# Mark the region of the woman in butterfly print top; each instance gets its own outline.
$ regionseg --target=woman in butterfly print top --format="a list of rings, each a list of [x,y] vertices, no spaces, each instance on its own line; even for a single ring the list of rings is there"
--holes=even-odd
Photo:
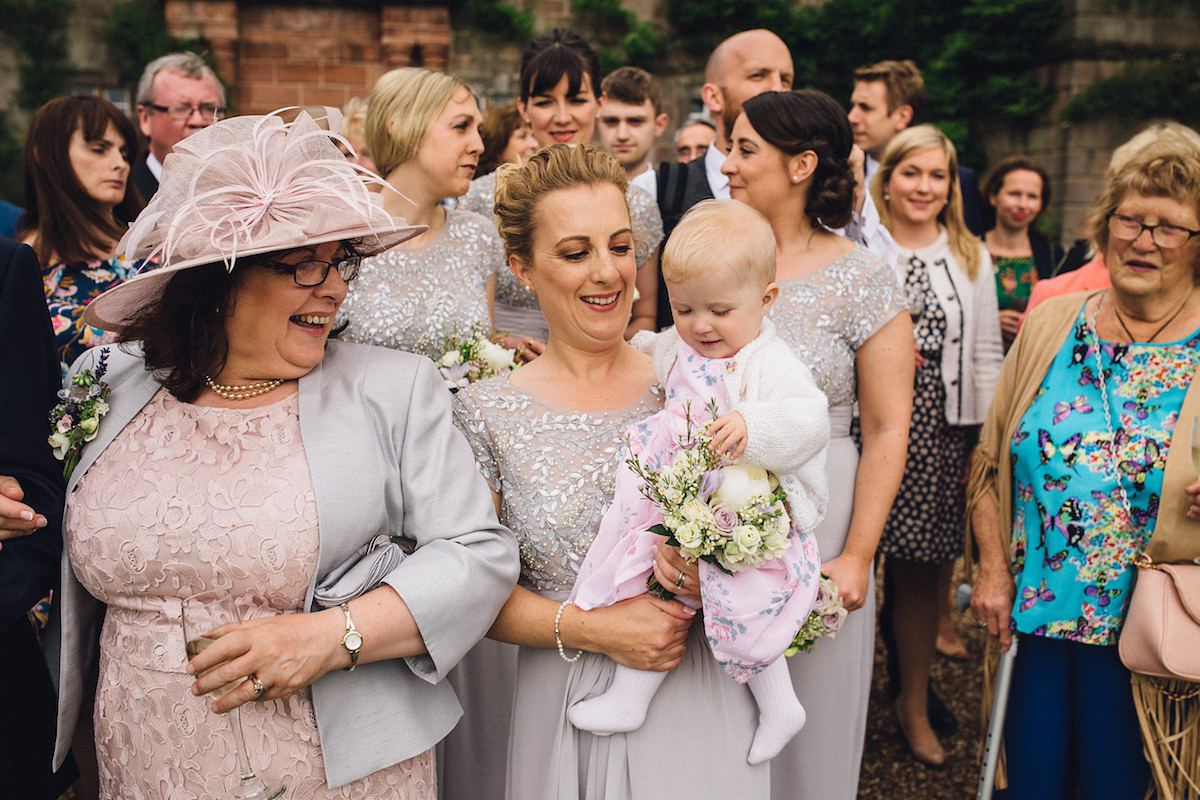
[[[1200,356],[1200,151],[1175,145],[1149,149],[1111,178],[1090,217],[1091,232],[1106,257],[1112,290],[1054,299],[1030,314],[1005,363],[974,460],[969,490],[970,523],[980,556],[972,602],[975,613],[1006,648],[1013,629],[1025,635],[1017,654],[1005,733],[1010,798],[1061,796],[1062,787],[1075,783],[1083,797],[1142,798],[1149,782],[1127,670],[1120,663],[1115,646],[1132,585],[1134,557],[1145,550],[1161,517],[1164,537],[1182,529],[1187,541],[1200,542],[1200,506],[1188,504],[1200,489],[1188,460],[1192,421],[1200,408],[1200,392],[1190,391]]]

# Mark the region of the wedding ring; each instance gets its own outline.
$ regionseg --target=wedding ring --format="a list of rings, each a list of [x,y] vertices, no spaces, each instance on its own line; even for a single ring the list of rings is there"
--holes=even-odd
[[[676,588],[682,588],[684,584],[686,576],[684,572],[680,569],[679,575],[675,583]]]
[[[988,624],[984,621],[980,620],[976,620],[975,625],[979,628],[986,628]]]
[[[266,686],[256,674],[252,674],[254,693],[254,698],[257,699],[265,693],[268,687]]]

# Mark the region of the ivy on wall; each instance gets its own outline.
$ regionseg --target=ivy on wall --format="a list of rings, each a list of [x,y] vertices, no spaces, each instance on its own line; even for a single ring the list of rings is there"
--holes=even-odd
[[[206,49],[203,40],[196,38],[178,38],[171,35],[167,26],[162,5],[158,0],[127,0],[114,4],[106,20],[106,32],[110,51],[122,85],[133,88],[140,77],[145,65],[156,58],[168,53],[183,51],[202,52]]]
[[[1187,53],[1177,53],[1165,59],[1136,61],[1111,77],[1098,81],[1073,96],[1063,109],[1062,118],[1071,123],[1106,117],[1132,122],[1161,117],[1167,117],[1191,126],[1200,126],[1200,50]]]
[[[534,31],[532,11],[520,10],[504,0],[453,0],[448,3],[454,27],[470,27],[482,34],[502,40],[524,43],[533,37]]]
[[[652,23],[641,21],[636,14],[626,9],[620,0],[574,0],[572,8],[581,30],[586,30],[590,41],[597,49],[602,73],[606,74],[621,66],[638,66],[652,71],[661,66],[661,59],[666,53],[666,39]]]
[[[69,0],[0,0],[0,17],[7,23],[0,29],[16,50],[19,86],[16,103],[23,109],[34,110],[48,100],[67,92],[71,71],[67,58],[67,20],[69,12]]]
[[[790,0],[667,0],[668,19],[683,51],[695,57],[703,57],[724,37],[746,28],[765,27],[776,32],[789,44],[796,66],[795,86],[819,87],[844,103],[848,102],[855,67],[885,59],[914,59],[924,75],[929,103],[922,120],[938,124],[957,144],[965,163],[982,163],[982,149],[976,141],[976,126],[998,117],[1012,123],[1027,122],[1049,107],[1054,93],[1038,85],[1034,71],[1062,17],[1062,0],[964,0],[958,4],[939,0],[830,0],[819,7],[806,5],[794,9]]]

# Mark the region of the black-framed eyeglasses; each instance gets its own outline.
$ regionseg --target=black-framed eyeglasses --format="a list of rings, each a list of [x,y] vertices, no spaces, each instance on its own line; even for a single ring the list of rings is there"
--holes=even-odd
[[[361,256],[349,256],[333,262],[314,260],[308,260],[293,264],[281,262],[264,262],[264,266],[279,272],[292,275],[294,281],[297,285],[310,288],[322,285],[327,278],[331,268],[336,270],[340,277],[348,284],[356,278],[362,260]]]
[[[1107,216],[1109,233],[1121,240],[1130,241],[1137,239],[1144,230],[1149,230],[1154,243],[1162,248],[1172,249],[1182,247],[1193,237],[1200,235],[1200,230],[1192,230],[1181,226],[1165,223],[1149,225],[1134,217],[1111,212]]]
[[[148,102],[141,104],[155,111],[165,113],[173,119],[180,121],[190,119],[193,114],[198,113],[202,119],[207,122],[217,121],[224,118],[227,108],[211,104],[203,104],[196,106],[186,103],[179,103],[168,106]]]

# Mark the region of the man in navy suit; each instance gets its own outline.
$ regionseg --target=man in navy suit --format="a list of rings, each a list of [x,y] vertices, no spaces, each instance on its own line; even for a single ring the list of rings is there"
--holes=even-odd
[[[46,438],[50,432],[48,416],[60,387],[60,369],[37,260],[32,249],[0,236],[0,558],[0,740],[0,796],[36,799],[57,798],[75,778],[74,764],[69,762],[57,775],[50,773],[55,731],[56,695],[28,610],[49,593],[58,576],[61,547],[60,530],[64,497],[62,465],[54,459]]]

